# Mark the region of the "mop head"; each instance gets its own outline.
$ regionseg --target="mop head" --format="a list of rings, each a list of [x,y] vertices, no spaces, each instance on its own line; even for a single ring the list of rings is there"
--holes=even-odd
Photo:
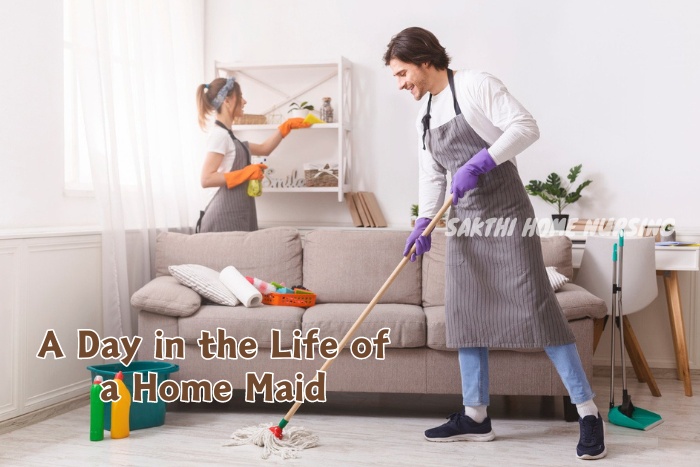
[[[263,448],[262,459],[268,459],[272,453],[284,459],[298,458],[300,450],[316,447],[319,443],[318,437],[302,427],[292,427],[285,429],[282,439],[277,438],[270,428],[277,425],[273,423],[262,424],[243,428],[236,431],[231,435],[232,440],[223,446],[239,446],[249,444],[257,445]]]
[[[649,430],[662,423],[663,421],[660,415],[638,407],[634,407],[633,411],[631,416],[627,416],[620,410],[622,406],[617,406],[609,409],[608,418],[610,423],[620,426],[644,431]]]

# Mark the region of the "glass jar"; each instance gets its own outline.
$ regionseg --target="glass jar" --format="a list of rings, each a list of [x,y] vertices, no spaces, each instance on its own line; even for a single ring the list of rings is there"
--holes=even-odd
[[[323,103],[320,109],[320,119],[327,123],[333,123],[334,118],[333,115],[333,109],[330,104],[331,98],[329,97],[322,98]]]

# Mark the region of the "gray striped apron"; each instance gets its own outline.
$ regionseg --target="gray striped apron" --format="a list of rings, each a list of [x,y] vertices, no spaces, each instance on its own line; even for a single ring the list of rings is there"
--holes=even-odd
[[[197,232],[248,231],[254,231],[258,229],[255,199],[247,194],[247,183],[243,183],[233,188],[220,187],[214,196],[200,216]],[[247,142],[242,142],[236,138],[232,131],[218,120],[214,123],[227,130],[233,141],[236,149],[236,154],[230,171],[240,170],[250,164],[251,160],[250,153]]]
[[[450,211],[450,222],[455,222],[456,230],[466,218],[474,225],[477,219],[484,221],[491,218],[512,219],[516,224],[512,234],[491,230],[491,235],[485,235],[485,229],[481,229],[481,234],[448,236],[446,256],[446,342],[448,347],[537,348],[573,343],[575,339],[549,282],[544,263],[539,235],[522,236],[525,220],[535,218],[534,211],[514,163],[506,162],[479,177],[477,187],[467,193]],[[466,121],[457,102],[452,71],[448,70],[449,85],[453,95],[456,117],[445,124],[433,129],[429,129],[431,94],[424,121],[424,142],[436,163],[453,174],[481,149],[490,147]]]

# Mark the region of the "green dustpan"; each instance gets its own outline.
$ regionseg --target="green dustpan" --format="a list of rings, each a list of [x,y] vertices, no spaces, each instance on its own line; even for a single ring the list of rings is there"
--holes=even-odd
[[[663,421],[660,415],[633,405],[627,390],[625,349],[624,344],[624,327],[621,321],[623,316],[622,307],[622,270],[624,243],[624,232],[622,229],[619,234],[619,241],[613,247],[613,294],[611,306],[613,321],[611,328],[611,369],[610,392],[610,406],[608,417],[610,423],[620,426],[645,431],[655,427]],[[616,325],[620,333],[620,343],[623,391],[623,403],[619,406],[614,406],[614,399],[615,330]],[[618,261],[618,251],[619,253],[619,264]]]
[[[634,429],[646,431],[651,429],[663,422],[661,416],[655,413],[638,407],[634,407],[631,418],[620,411],[620,406],[617,406],[610,409],[608,415],[609,422],[616,425]]]

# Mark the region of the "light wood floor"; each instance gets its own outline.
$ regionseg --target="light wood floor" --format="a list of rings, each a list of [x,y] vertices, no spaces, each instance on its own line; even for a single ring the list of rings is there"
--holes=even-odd
[[[82,407],[42,422],[0,435],[0,465],[17,466],[80,466],[121,465],[125,466],[250,465],[279,464],[319,466],[325,465],[508,466],[557,466],[580,465],[582,461],[575,459],[575,448],[578,438],[578,424],[563,422],[561,399],[525,397],[517,398],[493,397],[491,411],[497,439],[488,443],[431,443],[423,440],[423,431],[444,421],[443,417],[460,407],[460,397],[329,394],[329,403],[303,405],[289,425],[306,427],[320,437],[321,446],[302,452],[300,459],[284,461],[278,458],[260,459],[261,449],[255,446],[223,447],[231,433],[238,428],[264,423],[275,425],[286,412],[288,405],[249,404],[238,402],[213,407],[199,404],[170,406],[164,426],[134,431],[128,439],[93,442],[88,441],[88,407]],[[629,385],[633,403],[663,415],[663,424],[645,433],[607,424],[608,456],[595,465],[628,466],[697,466],[700,455],[700,396],[684,397],[681,382],[668,375],[657,379],[663,396],[652,398],[646,386],[634,380]],[[603,415],[607,415],[609,383],[602,369],[596,369],[593,385],[598,395],[596,401]]]

